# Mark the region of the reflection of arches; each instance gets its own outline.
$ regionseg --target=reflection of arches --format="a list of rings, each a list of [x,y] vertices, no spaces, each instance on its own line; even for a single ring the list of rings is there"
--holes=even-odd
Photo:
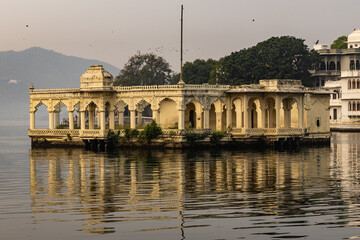
[[[174,126],[177,122],[178,124],[178,114],[177,105],[175,101],[169,98],[164,98],[159,104],[159,122],[161,127],[166,128]]]

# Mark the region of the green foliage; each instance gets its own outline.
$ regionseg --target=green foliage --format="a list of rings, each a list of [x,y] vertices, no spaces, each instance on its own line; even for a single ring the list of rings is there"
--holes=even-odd
[[[185,133],[185,137],[187,141],[187,143],[190,143],[191,145],[195,143],[196,141],[206,139],[204,138],[208,137],[209,133],[195,133],[191,131],[186,131]]]
[[[335,39],[331,45],[331,49],[347,49],[347,36],[342,36],[338,37],[336,40]]]
[[[70,133],[67,133],[67,138],[70,142],[72,139],[72,138]]]
[[[152,53],[142,54],[139,52],[131,57],[125,65],[120,73],[116,78],[114,84],[115,85],[131,86],[134,85],[156,85],[169,84],[173,79],[173,73],[168,62],[163,58]]]
[[[178,129],[178,123],[175,123],[174,126],[171,126],[167,128],[169,129]]]
[[[107,139],[108,149],[112,149],[119,141],[120,137],[120,131],[117,131],[117,133],[113,132],[115,131],[109,130],[107,134]]]
[[[146,125],[143,131],[140,133],[139,138],[140,141],[145,141],[148,143],[150,143],[152,139],[156,139],[158,136],[162,135],[162,130],[153,119],[151,123]]]
[[[215,68],[217,61],[216,61],[212,59],[205,60],[199,59],[197,59],[193,62],[186,62],[183,67],[183,80],[188,84],[199,84],[208,83],[210,79],[211,72],[215,70]]]
[[[129,128],[125,128],[124,131],[124,137],[125,141],[129,141],[131,137],[131,133],[130,135],[131,129]]]
[[[216,74],[212,75],[210,83],[238,85],[244,84],[257,83],[261,79],[299,79],[303,81],[303,84],[311,84],[311,75],[308,70],[313,69],[318,66],[321,60],[319,54],[315,51],[311,50],[304,44],[304,40],[289,36],[283,36],[281,37],[273,37],[265,41],[259,43],[255,46],[232,53],[230,55],[220,59],[216,65]]]
[[[214,144],[220,143],[218,142],[225,136],[226,132],[224,131],[214,131],[211,136],[210,138],[210,142]]]
[[[134,138],[138,137],[140,133],[139,130],[135,129],[131,129],[130,132],[130,138]]]
[[[69,126],[64,124],[60,124],[56,126],[56,129],[68,129]]]

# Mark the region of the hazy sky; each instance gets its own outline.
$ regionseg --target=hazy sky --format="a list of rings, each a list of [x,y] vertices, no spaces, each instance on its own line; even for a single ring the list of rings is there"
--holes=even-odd
[[[340,35],[347,35],[360,26],[360,0],[210,0],[103,0],[99,1],[89,0],[0,0],[0,51],[13,50],[22,50],[33,46],[37,46],[70,55],[86,58],[102,60],[121,68],[127,62],[128,58],[138,51],[144,52],[153,52],[165,58],[171,64],[173,69],[179,71],[180,25],[180,6],[184,3],[184,61],[192,61],[197,58],[207,59],[212,58],[217,59],[238,50],[252,46],[273,36],[292,35],[306,40],[306,44],[311,47],[317,39],[322,43],[330,43]]]

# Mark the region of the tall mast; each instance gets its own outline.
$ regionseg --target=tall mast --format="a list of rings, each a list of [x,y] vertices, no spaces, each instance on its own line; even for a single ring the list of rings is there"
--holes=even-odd
[[[180,82],[179,80],[178,84],[185,84],[185,82],[184,82],[182,77],[183,75],[183,5],[181,5],[181,40],[180,57]]]

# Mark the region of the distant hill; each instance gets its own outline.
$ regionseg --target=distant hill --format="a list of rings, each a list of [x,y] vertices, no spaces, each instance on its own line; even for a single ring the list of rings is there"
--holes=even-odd
[[[36,88],[71,88],[80,86],[80,76],[88,69],[90,65],[103,65],[106,70],[111,73],[114,77],[119,74],[120,69],[112,65],[96,60],[92,60],[76,57],[63,55],[63,54],[37,47],[33,47],[20,52],[12,51],[6,51],[0,52],[0,121],[16,120],[22,120],[27,121],[28,117],[28,102],[29,86],[32,82]]]

